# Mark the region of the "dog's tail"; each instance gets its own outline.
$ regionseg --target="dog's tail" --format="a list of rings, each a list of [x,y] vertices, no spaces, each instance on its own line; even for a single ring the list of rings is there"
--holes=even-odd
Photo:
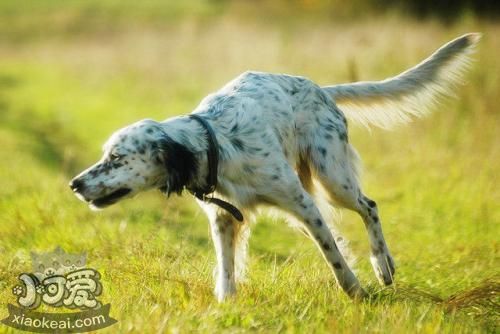
[[[418,65],[396,76],[382,81],[370,82],[360,82],[322,87],[336,102],[347,118],[366,126],[372,125],[387,129],[395,125],[409,122],[413,117],[420,117],[430,112],[436,105],[440,97],[453,96],[452,89],[461,82],[461,77],[470,64],[470,55],[481,36],[477,33],[469,33],[453,40],[443,46]]]

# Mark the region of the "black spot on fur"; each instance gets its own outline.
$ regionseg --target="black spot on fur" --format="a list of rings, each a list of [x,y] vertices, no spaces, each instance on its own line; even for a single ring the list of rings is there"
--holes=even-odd
[[[231,142],[235,148],[241,151],[244,150],[244,145],[242,141],[240,139],[236,138],[232,138],[231,141]]]
[[[326,251],[331,250],[331,248],[329,244],[325,242],[322,244],[323,249],[328,250]]]
[[[337,269],[341,269],[342,267],[342,265],[338,262],[334,262],[336,263],[333,263],[334,268]]]
[[[368,199],[366,199],[366,201],[370,208],[374,208],[376,206],[376,202],[372,200]]]
[[[252,147],[247,150],[251,153],[256,153],[262,151],[262,148],[256,147]]]
[[[317,148],[319,152],[320,152],[323,157],[325,157],[327,152],[327,150],[323,147],[319,147]]]
[[[323,225],[323,221],[322,223],[321,219],[317,219],[316,221],[316,225],[319,227]]]

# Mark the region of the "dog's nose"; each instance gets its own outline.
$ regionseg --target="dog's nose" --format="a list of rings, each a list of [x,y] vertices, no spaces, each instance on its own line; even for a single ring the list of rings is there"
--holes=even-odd
[[[74,179],[69,182],[69,187],[75,192],[79,192],[83,190],[84,188],[84,182],[79,179]]]

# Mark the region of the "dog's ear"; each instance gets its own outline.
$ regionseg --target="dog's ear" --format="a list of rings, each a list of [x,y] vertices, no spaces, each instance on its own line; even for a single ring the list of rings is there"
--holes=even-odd
[[[165,167],[166,173],[166,184],[158,189],[168,196],[172,193],[180,194],[184,188],[196,175],[198,168],[198,162],[193,152],[192,152],[185,146],[175,141],[166,135],[165,135],[154,144],[154,159]]]

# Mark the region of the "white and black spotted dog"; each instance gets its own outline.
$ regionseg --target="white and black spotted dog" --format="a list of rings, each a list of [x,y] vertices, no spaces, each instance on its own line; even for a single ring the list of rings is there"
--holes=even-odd
[[[144,190],[158,188],[167,194],[180,193],[185,189],[194,194],[208,217],[217,258],[215,294],[220,301],[236,292],[235,282],[242,278],[249,232],[249,215],[260,204],[272,205],[290,213],[302,222],[302,227],[315,242],[333,272],[340,287],[352,298],[364,297],[366,293],[340,253],[330,229],[315,203],[315,184],[325,189],[330,204],[356,211],[363,218],[371,247],[371,263],[381,284],[390,285],[393,281],[395,266],[384,239],[376,203],[362,192],[358,178],[358,155],[348,141],[347,118],[364,124],[386,128],[395,124],[408,122],[412,116],[423,116],[440,96],[449,94],[469,63],[469,55],[479,38],[479,34],[467,34],[446,44],[417,66],[395,77],[380,82],[362,82],[322,87],[303,77],[255,72],[245,72],[217,92],[206,97],[191,115],[172,118],[162,122],[143,120],[115,132],[105,145],[102,159],[73,179],[69,184],[77,196],[95,208],[102,208]]]

